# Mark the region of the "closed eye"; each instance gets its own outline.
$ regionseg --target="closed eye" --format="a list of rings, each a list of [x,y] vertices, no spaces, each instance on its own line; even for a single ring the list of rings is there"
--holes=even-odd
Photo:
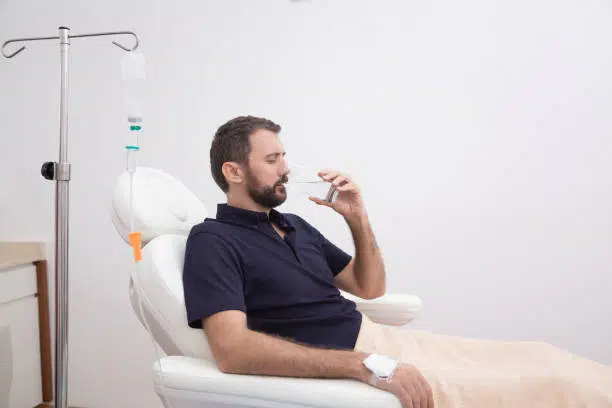
[[[272,153],[265,156],[265,159],[267,163],[272,164],[276,163],[280,156],[284,157],[286,156],[286,152],[275,152],[277,153]]]

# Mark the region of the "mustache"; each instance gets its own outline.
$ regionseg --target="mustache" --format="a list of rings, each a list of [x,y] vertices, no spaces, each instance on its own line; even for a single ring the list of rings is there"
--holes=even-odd
[[[276,183],[275,182],[275,186],[278,186],[284,184],[288,182],[288,177],[289,176],[285,175]]]

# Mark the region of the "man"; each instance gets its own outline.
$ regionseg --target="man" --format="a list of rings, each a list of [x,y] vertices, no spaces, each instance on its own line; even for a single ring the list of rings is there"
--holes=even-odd
[[[183,279],[188,322],[191,327],[204,329],[219,370],[227,373],[326,378],[352,378],[395,394],[404,407],[467,407],[564,407],[585,406],[612,407],[612,370],[540,343],[530,342],[518,343],[460,339],[412,330],[402,330],[375,324],[356,310],[355,304],[340,295],[339,288],[367,300],[385,294],[385,269],[368,218],[359,188],[349,176],[336,171],[320,171],[319,176],[336,187],[340,194],[332,204],[311,196],[315,203],[329,207],[345,218],[354,239],[355,255],[351,257],[326,239],[322,234],[300,217],[274,210],[288,198],[285,184],[290,176],[279,134],[281,127],[266,119],[248,116],[234,118],[219,128],[212,143],[210,157],[213,178],[227,196],[227,203],[218,206],[216,219],[208,219],[193,228],[187,241]],[[568,368],[579,381],[567,380],[560,368]]]

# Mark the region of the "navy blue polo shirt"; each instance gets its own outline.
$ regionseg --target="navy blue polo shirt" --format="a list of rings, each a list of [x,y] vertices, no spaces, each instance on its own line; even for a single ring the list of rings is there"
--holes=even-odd
[[[298,216],[271,210],[270,215],[219,204],[216,219],[207,218],[204,222],[193,227],[187,240],[183,274],[184,293],[189,327],[202,328],[202,319],[224,310],[239,310],[246,313],[248,327],[253,330],[279,336],[309,345],[340,349],[354,349],[361,322],[361,315],[356,309],[355,303],[342,297],[334,282],[334,277],[346,267],[352,257],[329,241],[316,229]],[[273,229],[272,221],[287,234],[284,239]]]

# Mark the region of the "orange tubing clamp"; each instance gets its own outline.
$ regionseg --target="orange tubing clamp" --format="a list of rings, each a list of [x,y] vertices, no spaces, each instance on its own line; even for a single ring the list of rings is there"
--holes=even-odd
[[[142,253],[141,248],[142,236],[141,232],[133,232],[129,234],[129,238],[130,244],[132,247],[135,261],[138,262],[142,260]]]

